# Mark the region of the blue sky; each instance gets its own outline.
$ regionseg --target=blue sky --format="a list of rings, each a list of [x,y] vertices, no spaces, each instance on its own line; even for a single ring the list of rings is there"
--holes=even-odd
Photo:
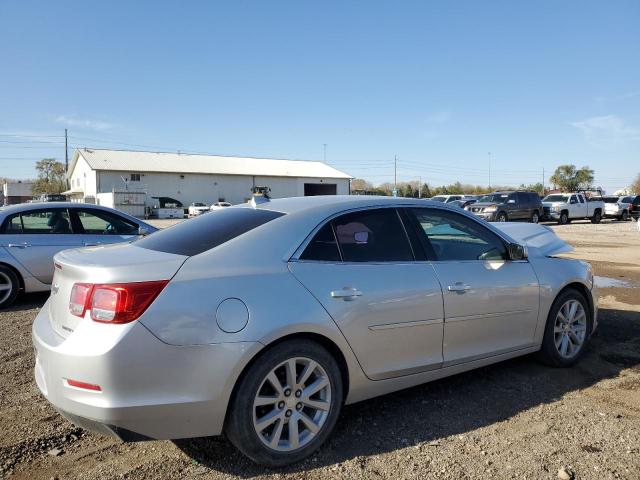
[[[47,156],[65,158],[60,135],[68,127],[71,146],[131,148],[322,160],[324,143],[329,164],[378,184],[393,179],[393,156],[398,155],[398,180],[419,179],[437,185],[458,180],[468,183],[487,184],[490,151],[493,184],[535,183],[563,162],[594,167],[598,183],[611,190],[624,186],[640,169],[640,3],[636,1],[581,1],[251,2],[49,2],[0,0],[0,176],[31,177],[35,160]]]

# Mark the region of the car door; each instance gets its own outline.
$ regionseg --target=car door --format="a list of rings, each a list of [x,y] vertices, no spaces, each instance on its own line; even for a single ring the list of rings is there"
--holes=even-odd
[[[5,220],[3,228],[6,233],[2,235],[2,243],[10,254],[36,279],[46,284],[51,284],[54,270],[53,256],[62,250],[81,246],[81,241],[73,232],[69,218],[69,211],[65,208],[44,208],[36,210],[30,210],[15,214]]]
[[[71,218],[75,228],[79,233],[82,245],[87,246],[92,246],[106,244],[118,243],[132,240],[138,237],[139,229],[139,225],[132,221],[113,212],[108,211],[96,208],[85,207],[71,208]]]
[[[394,208],[377,208],[346,213],[326,222],[313,236],[300,255],[289,262],[289,269],[323,306],[336,323],[349,343],[367,376],[373,379],[383,379],[439,368],[442,363],[443,309],[441,288],[432,266],[424,261],[416,261],[399,212]]]
[[[435,208],[412,208],[410,210],[428,256],[442,286],[445,312],[443,347],[444,366],[471,361],[480,358],[525,348],[533,345],[538,316],[539,300],[539,288],[537,278],[528,260],[514,261],[509,260],[506,242],[495,233],[474,219],[462,214]]]

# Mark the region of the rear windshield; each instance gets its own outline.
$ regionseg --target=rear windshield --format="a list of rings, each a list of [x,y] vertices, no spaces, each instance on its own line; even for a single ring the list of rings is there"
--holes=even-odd
[[[163,252],[188,256],[193,256],[213,248],[285,214],[268,210],[244,208],[229,208],[214,211],[206,215],[197,217],[152,234],[135,242],[135,246]]]
[[[543,202],[565,202],[565,203],[569,201],[569,197],[565,195],[549,195],[543,199]]]
[[[607,203],[617,203],[619,199],[619,197],[603,197],[604,202]]]

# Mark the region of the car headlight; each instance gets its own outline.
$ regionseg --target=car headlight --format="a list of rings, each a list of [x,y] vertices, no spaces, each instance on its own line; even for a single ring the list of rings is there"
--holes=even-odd
[[[560,206],[556,205],[555,205],[551,207],[551,211],[557,212],[560,211]]]
[[[494,212],[498,209],[497,208],[496,206],[489,206],[491,207],[487,207],[482,211],[489,213]]]

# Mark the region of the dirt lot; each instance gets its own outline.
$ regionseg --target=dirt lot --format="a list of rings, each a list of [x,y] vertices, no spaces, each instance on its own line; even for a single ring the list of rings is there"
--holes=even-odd
[[[80,430],[63,420],[40,396],[32,377],[33,359],[30,335],[31,322],[47,296],[28,295],[8,311],[0,312],[0,478],[17,479],[90,478],[209,478],[214,479],[239,477],[324,479],[333,478],[558,478],[559,468],[579,479],[640,478],[640,234],[635,223],[606,222],[598,226],[580,222],[553,229],[577,247],[572,256],[592,261],[597,275],[627,281],[628,287],[603,288],[600,292],[600,327],[580,365],[568,370],[546,368],[528,356],[344,408],[338,427],[326,445],[305,463],[281,470],[267,470],[247,462],[222,438],[128,444]]]

